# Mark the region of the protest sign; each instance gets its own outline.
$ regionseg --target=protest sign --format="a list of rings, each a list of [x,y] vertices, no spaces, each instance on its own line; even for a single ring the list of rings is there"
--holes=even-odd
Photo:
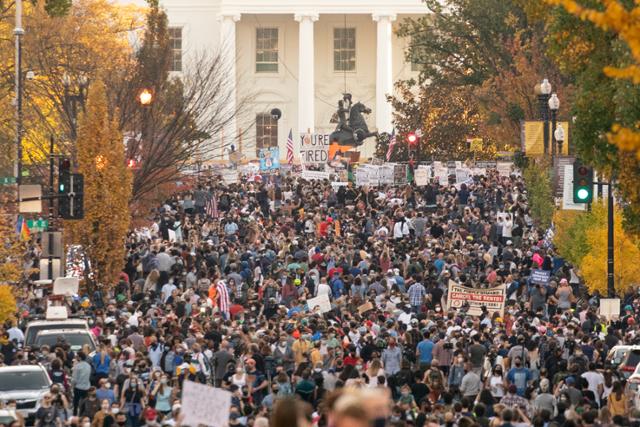
[[[182,398],[181,404],[182,404],[181,412],[184,416],[183,425],[194,426],[203,425],[213,427],[226,427],[228,424],[232,396],[230,392],[219,388],[215,388],[202,384],[186,380],[183,385]]]
[[[358,313],[361,315],[374,308],[373,304],[369,301],[363,304],[358,307]]]
[[[279,160],[279,151],[278,147],[272,147],[268,148],[260,149],[259,151],[260,171],[266,171],[278,169],[280,167]]]
[[[220,173],[221,177],[225,184],[229,185],[230,184],[234,184],[239,182],[239,175],[238,170],[230,169],[224,169],[220,171]]]
[[[431,173],[431,171],[429,167],[419,167],[419,168],[415,170],[414,176],[415,184],[418,186],[425,186],[428,184]]]
[[[470,180],[470,172],[468,169],[464,168],[457,168],[455,173],[456,175],[456,182],[457,184],[468,183]]]
[[[365,186],[370,185],[369,174],[367,169],[359,167],[355,172],[355,178],[356,186]]]
[[[496,161],[476,161],[475,163],[475,167],[477,168],[486,169],[494,169],[498,166]]]
[[[303,170],[301,174],[301,178],[307,180],[307,181],[322,180],[327,180],[331,177],[328,171],[317,171],[305,170],[307,169]]]
[[[507,177],[511,175],[511,169],[514,163],[510,162],[497,162],[496,168],[500,176],[505,176]]]
[[[321,313],[325,313],[331,311],[331,305],[328,294],[324,294],[317,297],[308,299],[307,303],[309,311],[313,312],[316,307],[319,307]]]
[[[489,313],[499,312],[503,316],[505,300],[505,284],[500,286],[488,289],[482,289],[470,288],[459,285],[451,280],[449,280],[447,300],[447,305],[449,309],[453,308],[458,309],[462,308],[465,303],[469,305],[467,312],[472,315],[480,315],[482,312],[482,307],[485,306]]]
[[[330,138],[329,134],[309,134],[305,133],[300,135],[300,157],[302,164],[325,164],[329,159],[329,154]]]
[[[604,316],[608,320],[616,319],[620,317],[620,298],[600,298],[600,316]]]
[[[531,283],[536,284],[545,285],[549,282],[551,274],[551,272],[546,270],[536,269],[535,269],[531,271],[530,279]]]
[[[407,170],[406,165],[402,164],[397,164],[394,166],[393,175],[393,184],[396,185],[403,185],[407,184]]]
[[[55,295],[73,296],[78,294],[79,286],[79,279],[76,277],[59,277],[55,279],[53,285],[52,294]]]
[[[386,164],[381,166],[379,170],[379,181],[380,185],[390,185],[394,183],[394,164]]]

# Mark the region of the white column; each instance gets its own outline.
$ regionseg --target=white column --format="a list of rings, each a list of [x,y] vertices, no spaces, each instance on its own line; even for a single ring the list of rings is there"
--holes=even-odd
[[[314,72],[314,22],[318,20],[319,16],[317,13],[302,13],[294,15],[295,20],[299,22],[299,55],[298,59],[299,63],[298,72],[298,130],[300,134],[308,131],[314,132],[314,128],[315,108],[314,109],[315,96],[314,83],[315,85]],[[299,139],[296,138],[296,145]]]
[[[377,22],[377,56],[376,79],[376,125],[379,132],[392,132],[392,109],[391,105],[385,97],[393,92],[392,57],[392,23],[396,18],[396,14],[386,13],[374,13],[373,20]]]
[[[228,110],[233,116],[224,126],[220,142],[222,147],[226,147],[224,151],[228,152],[227,148],[233,143],[237,151],[239,148],[236,140],[238,131],[235,114],[237,101],[236,95],[237,91],[236,56],[236,24],[242,16],[238,13],[222,13],[217,16],[220,23],[220,52],[225,74],[227,75],[227,80],[229,91],[227,102]]]

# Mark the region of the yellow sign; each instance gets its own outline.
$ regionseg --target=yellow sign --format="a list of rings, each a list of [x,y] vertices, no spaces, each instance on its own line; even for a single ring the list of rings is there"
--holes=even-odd
[[[471,138],[473,139],[468,139],[470,151],[475,152],[479,152],[483,150],[483,139],[481,138]]]
[[[524,121],[522,125],[522,138],[523,148],[527,156],[536,156],[544,154],[544,137],[543,139],[544,122],[540,121]],[[565,137],[562,146],[562,155],[568,155],[569,142],[570,138],[568,122],[556,122],[563,127]],[[549,121],[549,148],[548,153],[551,154],[551,144],[553,140],[552,123]]]

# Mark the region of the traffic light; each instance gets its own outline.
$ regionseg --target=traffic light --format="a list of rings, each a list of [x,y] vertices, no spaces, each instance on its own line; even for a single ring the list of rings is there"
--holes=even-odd
[[[580,160],[576,160],[573,165],[573,199],[574,203],[591,203],[593,199],[593,183],[594,177],[593,168],[582,164]]]
[[[418,140],[418,136],[415,133],[411,132],[407,134],[406,139],[409,145],[412,146],[416,145]]]
[[[71,161],[67,158],[61,158],[59,162],[58,175],[58,197],[59,203],[58,208],[58,212],[61,217],[65,219],[83,219],[83,174],[71,173]]]
[[[130,169],[137,169],[138,166],[138,162],[134,159],[129,159],[127,162],[127,167]]]

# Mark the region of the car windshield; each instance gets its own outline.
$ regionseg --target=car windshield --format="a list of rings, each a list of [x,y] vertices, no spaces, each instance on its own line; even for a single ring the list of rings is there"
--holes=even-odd
[[[637,366],[640,361],[640,350],[633,350],[629,355],[627,360],[626,363],[627,366]]]
[[[32,345],[36,338],[38,332],[45,330],[58,329],[84,329],[87,327],[80,323],[65,323],[47,322],[46,324],[34,325],[28,327],[26,335],[25,340],[26,345]]]
[[[623,359],[626,354],[629,350],[629,349],[624,348],[626,349],[619,349],[614,353],[613,360],[616,363],[620,363]]]
[[[21,372],[0,372],[0,391],[7,392],[21,390],[34,390],[45,389],[49,387],[46,375],[40,371],[26,371]]]
[[[59,340],[64,340],[74,350],[82,348],[85,344],[89,345],[90,350],[94,352],[95,347],[88,333],[68,333],[66,334],[55,334],[39,335],[36,339],[34,344],[39,347],[47,345],[51,347],[59,343]]]

